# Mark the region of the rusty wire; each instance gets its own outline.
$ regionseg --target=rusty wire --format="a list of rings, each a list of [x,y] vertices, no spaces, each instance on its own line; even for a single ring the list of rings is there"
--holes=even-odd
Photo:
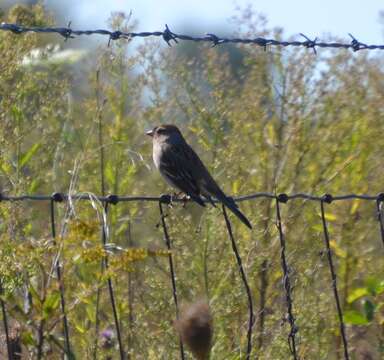
[[[67,27],[30,27],[12,23],[0,23],[0,30],[9,31],[18,35],[29,32],[40,33],[55,33],[60,35],[66,40],[79,36],[88,35],[99,35],[108,36],[109,39],[108,44],[112,41],[120,39],[126,39],[130,40],[139,37],[143,38],[148,37],[161,37],[170,47],[173,41],[176,45],[179,40],[199,42],[206,42],[214,46],[230,43],[239,44],[249,44],[259,46],[265,49],[269,46],[276,46],[285,47],[289,46],[296,47],[302,47],[312,49],[316,54],[317,48],[325,48],[350,49],[354,51],[365,50],[384,50],[384,45],[367,44],[359,41],[353,35],[349,33],[351,40],[350,42],[320,42],[317,37],[313,40],[301,32],[300,36],[305,40],[301,41],[284,41],[268,38],[261,37],[249,38],[233,38],[221,37],[211,33],[201,36],[194,36],[174,33],[166,24],[164,31],[140,32],[134,32],[112,31],[103,29],[89,30],[75,30],[70,27],[69,23]]]

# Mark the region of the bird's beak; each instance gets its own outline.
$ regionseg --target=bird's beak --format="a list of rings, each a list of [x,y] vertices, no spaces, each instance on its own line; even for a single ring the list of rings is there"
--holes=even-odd
[[[146,135],[147,135],[151,137],[153,137],[154,132],[152,131],[154,130],[148,130],[150,131],[146,131]]]

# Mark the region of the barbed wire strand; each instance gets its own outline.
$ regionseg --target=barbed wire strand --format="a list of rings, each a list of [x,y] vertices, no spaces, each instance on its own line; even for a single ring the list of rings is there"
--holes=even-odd
[[[3,320],[3,324],[5,335],[6,344],[7,348],[8,360],[13,360],[13,356],[11,348],[10,340],[9,335],[9,331],[7,314],[5,304],[5,302],[3,298],[4,292],[3,285],[3,281],[4,280],[0,279],[0,301],[2,313]]]
[[[331,204],[332,200],[332,195],[326,194],[323,199],[320,203],[322,223],[327,256],[331,275],[332,285],[338,315],[339,321],[340,331],[342,339],[344,351],[344,359],[349,360],[348,348],[348,344],[346,335],[345,330],[345,325],[343,319],[343,315],[340,302],[337,285],[337,278],[332,258],[332,251],[330,246],[329,233],[325,215],[324,204],[325,203]]]
[[[172,249],[171,240],[169,236],[167,227],[165,219],[166,215],[164,213],[162,204],[171,204],[171,196],[167,195],[164,195],[160,197],[158,204],[159,204],[160,219],[162,226],[164,238],[167,248],[169,252],[168,256],[171,280],[173,297],[176,311],[176,319],[180,318],[179,317],[179,310],[177,293],[176,280],[172,255],[171,251]],[[180,355],[182,360],[185,360],[184,348],[181,336],[179,336]]]
[[[290,350],[294,360],[298,360],[296,345],[296,334],[298,331],[293,313],[293,303],[291,291],[292,291],[289,274],[289,270],[285,255],[286,247],[285,239],[283,230],[282,226],[282,222],[279,202],[284,203],[288,201],[287,197],[281,195],[276,197],[275,201],[276,207],[276,222],[279,234],[280,244],[281,249],[280,253],[281,261],[281,265],[283,272],[283,285],[285,290],[285,294],[287,310],[287,316],[283,319],[289,321],[290,327],[290,331],[288,337],[288,342]]]
[[[230,43],[241,44],[250,44],[262,47],[266,50],[268,46],[278,46],[285,47],[289,46],[296,47],[304,47],[313,50],[316,55],[318,48],[323,48],[350,49],[354,51],[367,50],[384,50],[384,45],[365,44],[357,40],[352,34],[348,34],[351,38],[351,43],[333,42],[319,42],[317,37],[313,40],[301,32],[299,35],[304,38],[304,41],[284,41],[268,38],[261,37],[251,38],[233,38],[221,37],[212,33],[208,33],[204,36],[194,36],[182,34],[178,34],[171,31],[166,23],[164,31],[140,32],[134,32],[112,31],[102,29],[92,30],[75,30],[69,27],[70,23],[67,27],[29,27],[13,23],[0,23],[0,30],[13,32],[12,33],[18,35],[30,32],[37,33],[55,33],[60,35],[66,40],[85,35],[89,36],[97,34],[98,35],[108,36],[108,46],[112,40],[125,39],[131,40],[135,38],[160,37],[171,47],[172,43],[178,44],[178,40],[211,43],[212,47],[219,45]]]
[[[110,276],[108,275],[107,281],[110,300],[111,303],[114,320],[119,349],[120,360],[125,360],[122,338],[120,329],[120,325],[118,317],[115,298],[112,280]],[[106,234],[107,230],[108,212],[108,208],[109,202],[104,202],[104,208],[105,220],[102,221],[102,243],[105,247],[107,240],[107,236]],[[108,258],[107,254],[104,258],[104,267],[107,272],[109,268]]]
[[[231,241],[232,249],[235,255],[241,277],[247,294],[249,315],[247,335],[247,343],[246,360],[249,360],[251,355],[252,349],[252,330],[254,323],[253,301],[252,296],[251,290],[249,285],[247,279],[242,263],[242,259],[241,258],[233,235],[232,228],[230,221],[227,215],[226,209],[224,205],[222,205],[222,208],[225,221],[229,237]]]
[[[59,254],[56,260],[56,274],[59,288],[60,296],[61,309],[63,321],[63,329],[65,341],[65,351],[68,357],[68,359],[72,359],[73,357],[71,353],[71,349],[70,344],[68,323],[66,311],[66,306],[64,292],[64,284],[61,271],[61,266],[60,257]],[[56,235],[55,212],[55,202],[61,202],[62,198],[61,198],[60,194],[53,193],[50,203],[50,211],[51,229],[51,233],[54,244],[56,245]]]

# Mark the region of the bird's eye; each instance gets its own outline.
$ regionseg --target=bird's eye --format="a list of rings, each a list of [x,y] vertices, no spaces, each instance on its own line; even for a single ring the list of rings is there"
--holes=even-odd
[[[163,128],[158,128],[157,131],[157,133],[162,134],[163,134],[167,131]]]

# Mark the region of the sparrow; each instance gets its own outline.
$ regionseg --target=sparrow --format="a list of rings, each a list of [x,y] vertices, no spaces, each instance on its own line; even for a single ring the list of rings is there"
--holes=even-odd
[[[179,129],[174,125],[160,125],[145,133],[152,138],[153,144],[153,159],[155,166],[168,184],[184,193],[201,206],[205,206],[205,199],[215,206],[213,199],[214,197],[235,214],[250,230],[252,227],[248,219],[242,213],[235,202],[231,197],[227,197],[212,177],[199,157],[191,147],[185,140]]]

